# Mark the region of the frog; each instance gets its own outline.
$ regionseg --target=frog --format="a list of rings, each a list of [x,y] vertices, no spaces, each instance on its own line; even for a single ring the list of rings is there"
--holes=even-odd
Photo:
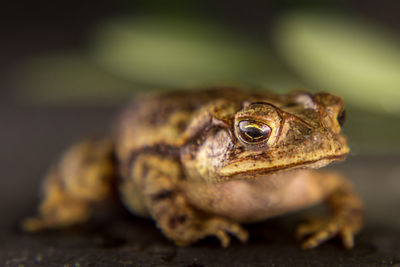
[[[95,205],[108,202],[110,198],[117,196],[128,210],[138,217],[152,218],[157,226],[166,237],[181,246],[191,245],[206,237],[216,237],[224,248],[230,245],[232,236],[244,243],[250,236],[242,224],[254,223],[320,204],[327,206],[330,212],[326,216],[314,217],[298,225],[295,234],[304,249],[312,249],[334,237],[340,237],[346,249],[354,247],[354,238],[363,226],[364,209],[362,201],[351,182],[337,171],[319,169],[331,163],[344,160],[350,150],[342,130],[345,119],[345,111],[342,98],[326,92],[312,93],[305,91],[295,91],[285,94],[277,94],[262,90],[253,90],[231,86],[216,86],[192,90],[177,90],[161,93],[150,93],[136,97],[117,119],[109,136],[103,139],[90,139],[73,145],[49,171],[43,182],[43,194],[37,216],[22,220],[23,229],[33,232],[45,229],[63,228],[85,222],[90,218]]]

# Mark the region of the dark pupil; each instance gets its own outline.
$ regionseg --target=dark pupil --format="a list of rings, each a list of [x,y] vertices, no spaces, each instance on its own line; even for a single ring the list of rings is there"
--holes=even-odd
[[[268,137],[270,133],[271,129],[265,124],[259,123],[261,122],[249,121],[241,121],[238,126],[239,126],[240,133],[242,137],[245,141],[252,142],[256,142],[261,141]]]
[[[244,132],[249,136],[254,139],[257,138],[259,138],[263,136],[263,132],[260,130],[254,127],[249,127],[245,129],[244,128]]]

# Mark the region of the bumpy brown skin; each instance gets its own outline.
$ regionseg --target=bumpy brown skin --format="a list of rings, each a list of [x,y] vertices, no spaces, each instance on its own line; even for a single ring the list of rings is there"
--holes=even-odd
[[[341,98],[325,93],[313,94],[297,92],[286,95],[278,95],[261,92],[249,92],[233,88],[213,88],[205,90],[179,92],[142,97],[126,110],[119,121],[118,128],[110,143],[99,141],[80,144],[70,150],[47,177],[44,199],[40,207],[40,217],[24,220],[23,227],[28,230],[66,226],[88,219],[91,204],[106,199],[111,193],[113,184],[118,183],[121,198],[128,208],[137,215],[152,217],[166,236],[180,245],[190,244],[206,236],[213,235],[220,239],[223,246],[229,245],[229,233],[244,241],[248,238],[247,232],[238,223],[256,221],[313,205],[324,201],[332,211],[330,217],[311,220],[308,224],[300,225],[296,233],[299,238],[309,237],[303,242],[303,248],[312,248],[333,236],[340,235],[346,248],[353,247],[353,237],[362,227],[362,203],[349,182],[336,173],[313,170],[334,161],[343,160],[349,151],[346,140],[340,133],[341,127],[338,121],[342,116],[343,106]],[[246,140],[239,125],[242,120],[260,123],[270,129],[269,135],[259,141]]]

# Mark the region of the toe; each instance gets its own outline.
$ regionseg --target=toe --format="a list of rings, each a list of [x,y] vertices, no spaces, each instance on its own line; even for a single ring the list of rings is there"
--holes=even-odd
[[[222,247],[226,248],[227,247],[229,246],[230,242],[230,238],[225,231],[221,230],[218,230],[214,233],[216,237],[220,240]]]
[[[321,227],[321,225],[314,222],[315,223],[308,223],[302,224],[297,227],[295,235],[298,241],[302,239],[306,236],[313,233],[317,232]]]
[[[44,227],[45,229],[45,223],[41,218],[31,217],[33,218],[28,218],[23,220],[21,224],[22,229],[25,231],[30,232],[34,232],[42,230]]]
[[[320,223],[319,228],[317,227],[318,226],[312,225],[308,227],[300,228],[300,233],[297,235],[302,236],[313,233],[315,233],[302,244],[302,248],[305,249],[310,249],[314,248],[322,243],[336,235],[339,231],[339,225],[336,223],[327,223],[329,224]]]
[[[341,231],[342,240],[343,244],[346,249],[350,249],[354,247],[354,234],[352,230],[348,227],[344,227]]]
[[[227,225],[226,231],[235,236],[242,242],[246,242],[248,239],[248,232],[240,226],[237,224],[232,223],[232,224]]]

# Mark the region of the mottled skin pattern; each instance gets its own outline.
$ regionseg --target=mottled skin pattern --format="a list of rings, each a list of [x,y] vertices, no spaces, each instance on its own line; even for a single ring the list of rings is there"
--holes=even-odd
[[[112,188],[117,184],[121,199],[134,214],[152,217],[165,235],[179,245],[188,245],[206,236],[215,235],[225,247],[229,245],[229,233],[244,242],[248,237],[247,231],[242,228],[239,223],[257,221],[323,202],[330,208],[331,214],[325,218],[314,219],[298,227],[297,236],[303,240],[303,248],[312,248],[334,236],[341,235],[345,248],[353,247],[353,236],[362,228],[362,203],[349,182],[334,172],[314,170],[334,161],[343,160],[349,151],[345,137],[340,134],[344,117],[342,98],[326,93],[311,94],[303,92],[297,92],[286,95],[278,95],[261,92],[250,92],[232,88],[211,88],[206,90],[191,91],[145,96],[136,100],[121,116],[117,129],[109,141],[88,141],[71,148],[49,174],[44,187],[45,195],[37,217],[24,220],[23,227],[27,230],[33,231],[45,228],[61,227],[84,221],[88,218],[92,204],[106,200],[113,192]]]

